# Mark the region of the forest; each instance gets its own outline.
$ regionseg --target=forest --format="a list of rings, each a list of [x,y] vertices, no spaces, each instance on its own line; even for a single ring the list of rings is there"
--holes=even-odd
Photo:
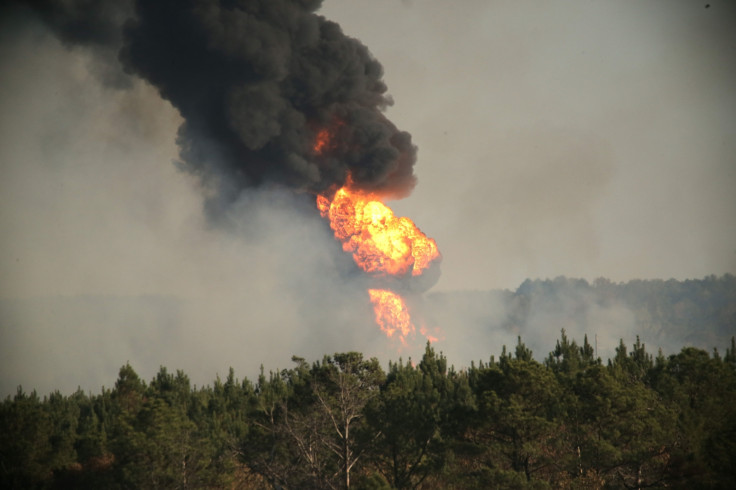
[[[294,356],[292,368],[260,373],[256,380],[238,379],[231,368],[227,377],[202,387],[192,386],[186,372],[161,369],[148,383],[128,364],[121,367],[115,385],[96,394],[78,392],[68,395],[56,392],[43,396],[20,389],[0,404],[0,488],[173,489],[196,488],[312,489],[621,488],[736,488],[736,343],[733,337],[723,353],[685,346],[677,354],[650,353],[638,339],[628,347],[622,340],[613,359],[598,359],[587,337],[571,340],[563,329],[553,349],[539,362],[520,337],[514,349],[502,348],[500,355],[458,370],[428,343],[421,359],[391,362],[387,368],[357,352],[337,353],[312,362]]]
[[[519,334],[536,353],[543,356],[563,327],[572,337],[580,339],[587,333],[592,344],[605,352],[604,358],[611,357],[621,338],[632,341],[638,336],[655,354],[660,346],[667,354],[676,353],[685,345],[707,350],[727,344],[736,332],[736,275],[726,274],[721,276],[710,275],[701,279],[675,280],[632,280],[618,284],[602,277],[591,282],[581,279],[561,276],[553,279],[527,279],[515,290],[430,292],[423,313],[437,319],[438,324],[473,337],[472,345],[487,346],[489,337],[494,333],[504,340],[497,345],[512,344]],[[467,360],[467,345],[461,352],[452,352],[452,359]],[[498,352],[482,350],[474,359]]]

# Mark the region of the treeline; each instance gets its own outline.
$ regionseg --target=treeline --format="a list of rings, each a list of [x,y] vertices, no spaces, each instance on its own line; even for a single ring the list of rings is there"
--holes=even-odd
[[[561,276],[553,279],[527,279],[515,290],[433,292],[428,294],[428,303],[424,308],[443,326],[456,324],[456,319],[461,319],[457,328],[466,328],[471,324],[478,324],[479,337],[490,331],[518,332],[524,337],[550,338],[563,328],[570,332],[598,333],[607,340],[615,344],[621,336],[626,338],[634,332],[651,345],[662,346],[666,351],[675,352],[684,344],[706,349],[727,343],[736,329],[736,275],[725,274],[721,276],[710,275],[702,279],[674,280],[632,280],[618,284],[602,277],[592,281]],[[546,350],[547,343],[536,346]]]
[[[522,283],[512,297],[509,317],[512,323],[526,320],[530,312],[534,313],[540,310],[564,312],[574,324],[585,324],[585,318],[580,314],[588,311],[585,305],[592,304],[602,308],[618,305],[624,306],[633,313],[637,331],[654,340],[665,339],[675,339],[680,344],[710,346],[719,344],[732,336],[736,325],[736,275],[726,274],[720,277],[713,275],[701,279],[675,280],[634,280],[623,283],[616,283],[601,277],[590,283],[584,280],[559,277],[552,280],[527,280]]]
[[[736,488],[736,344],[733,338],[724,355],[689,347],[669,356],[650,354],[638,339],[629,350],[622,341],[613,358],[604,363],[596,356],[586,337],[580,345],[564,332],[543,363],[535,360],[520,338],[512,353],[504,347],[500,356],[457,371],[428,344],[420,362],[391,362],[385,372],[378,361],[354,352],[335,354],[313,364],[295,356],[293,368],[261,374],[255,382],[236,379],[232,369],[225,380],[216,379],[212,386],[192,387],[185,372],[170,373],[164,367],[146,384],[129,364],[122,367],[114,387],[93,395],[79,391],[67,397],[57,392],[44,397],[21,390],[0,404],[0,488],[93,488],[97,489],[202,488],[386,489],[390,488],[455,489],[478,488]]]

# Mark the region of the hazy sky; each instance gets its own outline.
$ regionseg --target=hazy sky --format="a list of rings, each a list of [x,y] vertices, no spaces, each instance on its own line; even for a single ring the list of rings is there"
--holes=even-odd
[[[363,42],[384,66],[386,83],[395,102],[387,114],[398,127],[411,133],[420,153],[415,171],[420,181],[411,197],[391,204],[436,240],[443,254],[442,275],[433,290],[516,288],[526,278],[605,276],[617,282],[637,278],[696,278],[736,270],[736,3],[661,0],[641,2],[566,1],[552,2],[401,0],[325,0],[321,13]],[[1,395],[21,383],[44,390],[111,383],[119,366],[129,361],[149,378],[160,364],[198,372],[200,384],[233,366],[251,377],[258,365],[285,367],[292,353],[312,357],[350,348],[372,354],[397,351],[376,334],[362,284],[341,274],[343,257],[321,220],[296,197],[280,192],[247,191],[229,216],[230,226],[211,226],[202,212],[203,190],[195,178],[176,169],[178,113],[142,81],[125,90],[100,84],[100,68],[86,50],[64,47],[38,23],[2,18],[0,28],[0,253]]]
[[[574,276],[592,279],[603,275],[619,282],[635,278],[694,278],[736,271],[736,4],[729,2],[681,1],[611,2],[597,1],[565,2],[461,1],[327,1],[323,12],[365,43],[385,66],[385,78],[396,104],[388,113],[399,126],[409,130],[419,148],[418,185],[412,196],[396,206],[438,241],[444,254],[443,273],[437,289],[514,288],[526,277]]]

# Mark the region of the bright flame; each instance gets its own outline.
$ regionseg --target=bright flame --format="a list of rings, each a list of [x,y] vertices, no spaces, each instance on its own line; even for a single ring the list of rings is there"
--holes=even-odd
[[[440,257],[436,242],[422,233],[409,218],[395,216],[390,208],[370,195],[351,190],[346,186],[338,190],[331,200],[321,194],[317,199],[317,204],[322,216],[328,218],[336,238],[342,242],[344,251],[352,253],[357,265],[367,272],[377,276],[392,275],[402,276],[410,272],[415,276],[427,269],[432,261]]]
[[[398,337],[402,344],[406,346],[406,338],[416,330],[411,321],[407,305],[401,296],[389,290],[375,289],[369,289],[368,291],[375,315],[375,319],[380,328],[389,337],[393,337],[394,334],[398,332]]]
[[[341,242],[344,251],[351,253],[356,264],[366,272],[375,276],[390,276],[421,275],[440,254],[435,241],[422,233],[410,219],[405,217],[396,217],[391,209],[379,200],[379,195],[358,191],[351,186],[352,181],[348,177],[348,183],[331,195],[318,195],[316,200],[318,209],[323,217],[328,218],[335,237]],[[381,289],[369,289],[368,291],[374,310],[376,323],[388,337],[397,336],[403,345],[407,345],[407,337],[415,335],[415,327],[411,320],[408,308],[403,298],[393,291]],[[328,129],[321,129],[316,135],[313,150],[316,155],[322,155],[334,146],[333,135]],[[432,343],[438,339],[429,334],[423,326],[420,331]]]
[[[396,334],[402,345],[407,346],[407,338],[415,336],[416,331],[415,326],[411,320],[409,309],[404,299],[399,295],[393,291],[381,289],[369,289],[368,291],[371,302],[373,306],[376,322],[382,331],[391,339]],[[425,326],[421,326],[419,330],[421,334],[427,338],[432,343],[437,342],[438,338],[430,334],[428,330]]]

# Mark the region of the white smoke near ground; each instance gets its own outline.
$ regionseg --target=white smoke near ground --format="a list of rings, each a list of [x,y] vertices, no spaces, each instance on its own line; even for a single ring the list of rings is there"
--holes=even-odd
[[[519,328],[519,334],[524,342],[533,350],[535,357],[544,358],[555,347],[556,339],[560,338],[563,329],[570,340],[582,345],[586,336],[589,344],[596,349],[596,355],[604,361],[614,357],[616,348],[622,339],[628,346],[635,340],[637,333],[634,313],[626,305],[616,302],[609,304],[599,304],[599,298],[590,290],[576,289],[558,289],[553,295],[533,297],[528,306],[530,314]]]
[[[508,314],[503,292],[458,291],[456,292],[428,293],[422,302],[417,305],[417,321],[426,323],[429,328],[438,328],[440,332],[438,336],[439,340],[436,344],[436,349],[443,352],[456,367],[468,365],[472,361],[487,361],[491,355],[498,355],[503,345],[512,346],[516,344],[516,334],[503,325]]]
[[[534,359],[544,362],[564,333],[568,340],[582,346],[586,340],[603,363],[615,357],[621,341],[629,352],[637,340],[643,344],[649,354],[656,356],[660,351],[666,356],[677,353],[686,346],[709,350],[716,348],[723,351],[734,333],[732,323],[727,318],[732,307],[733,276],[713,277],[689,282],[665,281],[638,281],[616,284],[602,278],[589,284],[586,280],[560,277],[550,280],[527,280],[516,290],[429,292],[423,302],[416,304],[418,316],[445,332],[437,346],[458,367],[465,367],[472,361],[488,361],[491,355],[497,358],[505,348],[512,355],[519,340],[532,350]],[[681,314],[689,307],[689,315]]]

